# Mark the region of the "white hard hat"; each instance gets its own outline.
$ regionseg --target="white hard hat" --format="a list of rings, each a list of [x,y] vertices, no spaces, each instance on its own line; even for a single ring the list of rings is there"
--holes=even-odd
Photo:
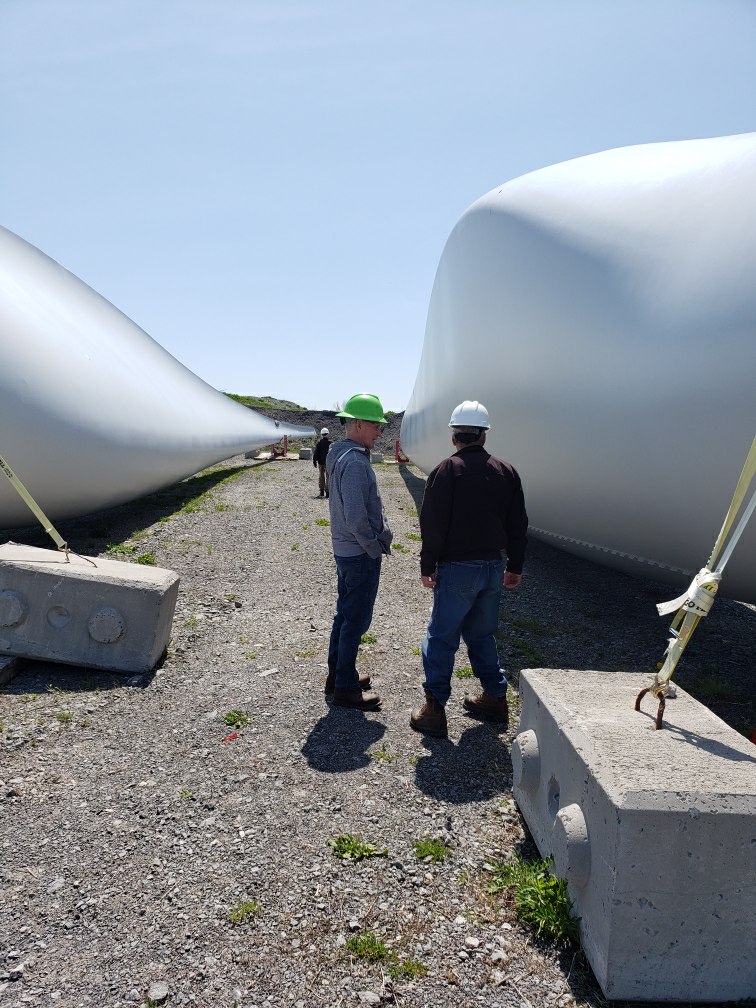
[[[323,427],[320,432],[321,436],[323,435],[327,435],[329,434],[329,430],[327,427]]]
[[[454,409],[450,418],[449,427],[474,427],[486,429],[490,429],[489,415],[487,410],[480,402],[476,401],[465,400]]]

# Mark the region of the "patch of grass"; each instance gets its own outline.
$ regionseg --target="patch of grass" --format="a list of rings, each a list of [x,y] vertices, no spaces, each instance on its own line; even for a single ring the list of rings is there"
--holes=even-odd
[[[310,528],[310,524],[309,522],[302,525],[302,530],[307,530]]]
[[[198,617],[194,614],[189,615],[184,622],[184,624],[187,628],[192,629],[196,628],[198,624]]]
[[[413,845],[416,857],[421,860],[429,859],[433,862],[439,862],[444,860],[449,851],[445,844],[441,841],[437,839],[429,837],[424,837],[414,842]]]
[[[359,837],[351,834],[343,834],[336,838],[330,839],[326,842],[332,849],[335,856],[343,860],[350,860],[355,861],[371,857],[388,857],[388,851],[366,842]]]
[[[216,502],[214,505],[214,510],[217,512],[223,512],[232,510],[232,506],[230,504],[223,502]]]
[[[529,631],[537,635],[541,635],[545,632],[543,626],[537,619],[523,618],[517,618],[512,621],[512,626],[520,630]]]
[[[251,643],[251,638],[248,637],[244,635],[239,635],[238,639],[240,644],[247,645]]]
[[[514,638],[511,643],[512,649],[522,658],[532,665],[537,666],[542,666],[548,663],[542,653],[531,645],[526,641],[520,638]]]
[[[554,877],[549,871],[553,859],[526,861],[517,853],[512,861],[493,862],[491,869],[493,879],[486,888],[489,893],[510,892],[514,895],[515,911],[518,918],[533,927],[537,936],[545,936],[557,940],[564,940],[575,944],[579,943],[578,919],[572,914],[572,903],[568,895],[566,881]]]
[[[246,921],[259,915],[261,911],[261,907],[258,901],[254,900],[239,900],[231,909],[229,914],[231,921],[238,924]]]
[[[108,546],[105,552],[109,556],[116,557],[125,556],[129,556],[136,552],[138,547],[133,544],[113,544]]]
[[[393,762],[396,757],[384,745],[379,749],[373,750],[368,753],[370,759],[380,762],[389,763]]]
[[[238,709],[234,709],[223,715],[224,722],[231,727],[238,728],[247,726],[250,722],[250,720],[246,713]]]
[[[406,533],[404,538],[414,541],[422,541],[421,535],[414,533]]]
[[[56,714],[57,720],[62,723],[68,723],[73,720],[74,716],[72,712],[65,711],[61,711]]]
[[[293,545],[292,543],[291,550],[294,551],[299,551],[299,547],[300,548],[298,543],[294,543]]]
[[[154,554],[150,552],[142,554],[136,558],[136,563],[144,565],[156,566],[157,562]]]
[[[347,939],[346,947],[352,955],[356,958],[371,962],[377,962],[385,960],[388,955],[388,951],[384,943],[370,930],[361,934],[354,935]]]
[[[713,677],[699,677],[686,682],[685,688],[699,700],[731,700],[739,697],[739,691],[728,683]]]
[[[363,644],[374,644],[378,641],[376,635],[370,632],[365,632],[367,633],[362,634],[360,641]]]
[[[406,553],[410,552],[407,546],[400,542],[395,542],[397,543],[392,543],[392,550],[402,553]]]
[[[428,971],[426,966],[418,960],[409,958],[403,962],[395,960],[388,966],[387,972],[392,979],[415,979],[427,976]]]
[[[326,527],[330,526],[330,520],[325,518],[320,518],[316,520],[316,524],[320,526]]]
[[[179,797],[184,800],[195,800],[194,793],[190,790],[182,788],[179,793]]]
[[[414,655],[420,655],[423,653],[422,652],[421,648],[410,648],[411,653]]]
[[[236,594],[232,593],[228,593],[224,595],[224,597],[230,603],[235,601],[237,597]]]
[[[454,675],[457,677],[462,679],[473,678],[474,674],[471,667],[462,667],[454,670]]]
[[[296,653],[296,657],[303,658],[307,658],[314,657],[318,653],[314,650],[305,651]]]

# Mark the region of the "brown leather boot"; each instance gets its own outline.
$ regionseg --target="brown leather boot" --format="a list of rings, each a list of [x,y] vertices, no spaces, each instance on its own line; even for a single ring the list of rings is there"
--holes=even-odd
[[[435,737],[446,738],[448,734],[446,716],[444,707],[430,693],[425,692],[425,704],[412,712],[410,719],[410,726],[415,730]]]
[[[329,672],[325,684],[324,691],[326,695],[332,695],[335,689],[335,672]],[[359,674],[359,686],[361,690],[365,691],[369,690],[371,683],[371,679],[369,674]]]
[[[475,697],[465,696],[463,703],[465,709],[476,718],[508,725],[508,704],[506,696],[494,697],[484,692]]]
[[[364,710],[373,710],[379,707],[381,702],[381,698],[378,694],[369,692],[362,692],[362,690],[345,690],[335,689],[333,695],[333,703],[338,706],[354,708]]]

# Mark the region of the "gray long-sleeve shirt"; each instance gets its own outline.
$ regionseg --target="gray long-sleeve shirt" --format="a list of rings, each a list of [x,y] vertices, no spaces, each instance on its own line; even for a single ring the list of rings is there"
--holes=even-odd
[[[326,458],[326,469],[328,476],[331,531],[334,556],[355,556],[365,552],[375,559],[383,553],[389,554],[393,535],[383,513],[382,504],[375,475],[372,468],[369,450],[349,438],[333,443]]]

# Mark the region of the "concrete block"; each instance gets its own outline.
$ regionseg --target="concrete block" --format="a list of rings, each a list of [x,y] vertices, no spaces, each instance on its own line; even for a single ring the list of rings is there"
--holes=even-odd
[[[10,682],[21,669],[24,661],[20,658],[8,656],[0,656],[0,686],[3,686]]]
[[[173,571],[101,558],[88,558],[70,554],[68,563],[63,553],[11,543],[0,546],[0,654],[131,673],[144,673],[154,668],[168,643],[177,598],[179,579]]]
[[[633,710],[636,695],[651,679],[635,674],[536,669],[521,673],[522,706],[519,733],[513,744],[514,795],[543,857],[553,855],[555,873],[566,880],[580,922],[581,942],[606,998],[639,1001],[726,1001],[752,997],[756,991],[756,747],[678,687],[676,699],[667,700],[664,729],[654,730],[657,701],[646,696],[642,713]]]
[[[301,448],[299,451],[299,460],[312,460],[313,449],[309,448]]]

